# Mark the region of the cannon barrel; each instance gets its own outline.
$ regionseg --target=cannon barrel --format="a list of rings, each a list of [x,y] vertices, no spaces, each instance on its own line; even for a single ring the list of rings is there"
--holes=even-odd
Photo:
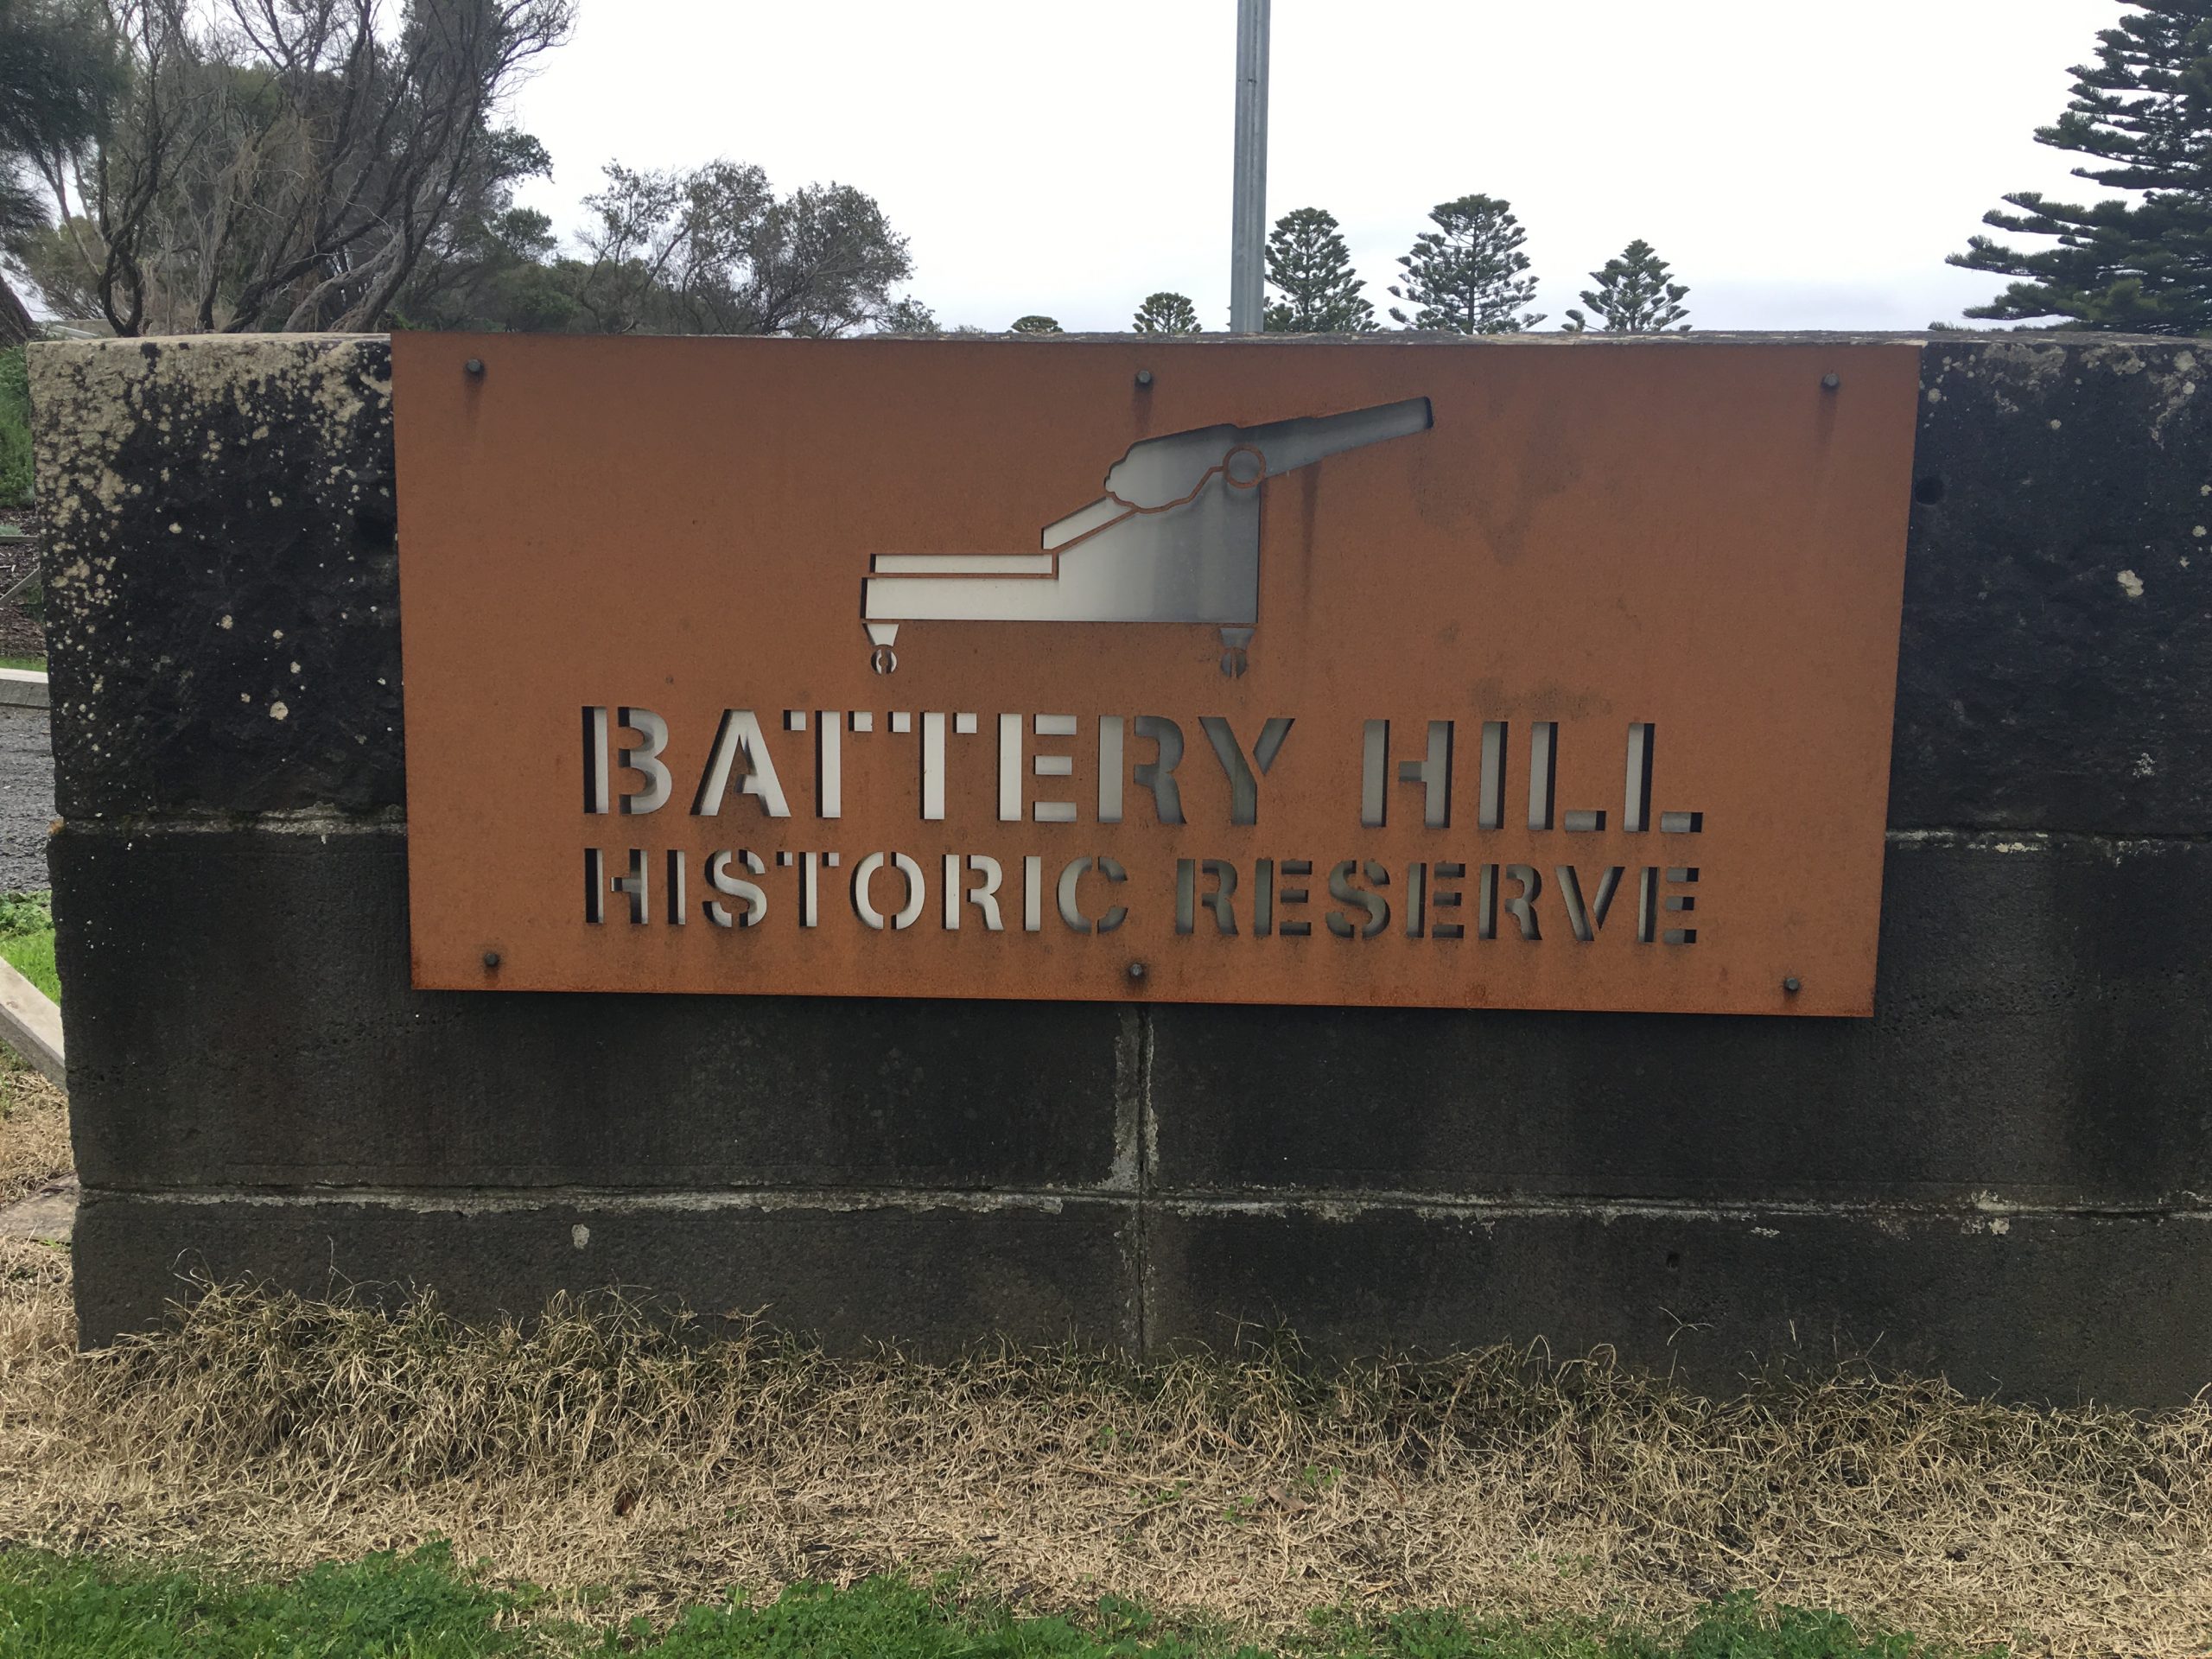
[[[1433,422],[1429,399],[1418,397],[1321,416],[1303,417],[1237,429],[1239,442],[1260,451],[1270,476],[1313,463],[1332,454],[1428,430]]]
[[[1268,475],[1281,474],[1338,453],[1427,430],[1433,423],[1429,399],[1419,397],[1321,416],[1305,416],[1249,427],[1219,424],[1139,441],[1109,470],[1105,480],[1109,497],[1129,506],[1155,510],[1191,496],[1235,448],[1250,448],[1264,457]]]

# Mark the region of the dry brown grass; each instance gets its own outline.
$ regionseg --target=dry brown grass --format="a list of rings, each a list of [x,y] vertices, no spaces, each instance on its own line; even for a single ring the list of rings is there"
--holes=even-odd
[[[1280,1347],[1141,1365],[1096,1352],[992,1352],[938,1366],[890,1355],[840,1361],[746,1328],[715,1340],[615,1300],[554,1307],[530,1327],[467,1332],[423,1300],[400,1313],[218,1290],[167,1336],[75,1357],[56,1253],[17,1246],[0,1263],[0,1513],[10,1533],[63,1546],[177,1549],[287,1566],[442,1535],[501,1572],[555,1586],[613,1585],[626,1610],[654,1611],[738,1585],[971,1566],[987,1584],[1045,1605],[1115,1592],[1279,1630],[1318,1605],[1443,1605],[1534,1615],[1633,1610],[1664,1620],[1735,1587],[1961,1640],[2018,1640],[2031,1653],[2202,1655],[2212,1614],[2212,1411],[2039,1413],[1974,1402],[1938,1384],[1841,1370],[1763,1377],[1736,1400],[1710,1401],[1596,1359],[1565,1364],[1501,1350],[1433,1363],[1305,1364]]]
[[[0,1205],[10,1203],[72,1172],[66,1095],[42,1076],[23,1066],[13,1054],[0,1047]]]
[[[190,1554],[286,1567],[442,1535],[499,1573],[556,1586],[613,1586],[621,1613],[792,1580],[969,1567],[984,1586],[1044,1605],[1117,1593],[1279,1630],[1320,1605],[1439,1605],[1533,1616],[1628,1611],[1669,1621],[1734,1588],[1964,1642],[2011,1641],[2035,1654],[2196,1656],[2212,1651],[2212,1404],[2151,1415],[2095,1409],[2045,1413],[1972,1402],[1940,1383],[1830,1366],[1777,1370],[1717,1401],[1592,1358],[1567,1363],[1503,1349],[1433,1363],[1308,1363],[1283,1344],[1142,1364],[1095,1351],[995,1351],[937,1366],[892,1354],[842,1361],[741,1325],[719,1335],[612,1298],[552,1307],[530,1326],[467,1331],[423,1300],[390,1317],[370,1306],[213,1291],[169,1332],[92,1357],[74,1354],[67,1252],[0,1238],[0,1539]],[[67,1171],[66,1103],[41,1078],[0,1076],[0,1198],[18,1196]]]

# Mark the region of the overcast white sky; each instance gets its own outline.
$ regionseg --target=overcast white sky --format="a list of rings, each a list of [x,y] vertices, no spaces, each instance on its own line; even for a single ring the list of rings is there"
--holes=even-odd
[[[1995,293],[1999,282],[1943,265],[2008,189],[2087,190],[2031,134],[2063,108],[2069,75],[2120,10],[2112,0],[1274,0],[1268,218],[1311,204],[1336,213],[1376,303],[1433,203],[1474,191],[1509,198],[1523,222],[1552,327],[1598,264],[1639,235],[1672,262],[1700,327],[1921,327]],[[1026,311],[1049,312],[1071,328],[1123,329],[1139,300],[1158,288],[1188,293],[1209,330],[1226,325],[1235,0],[582,0],[579,32],[519,95],[514,118],[550,149],[556,175],[524,196],[571,229],[604,162],[686,166],[719,156],[762,164],[779,188],[831,179],[868,189],[912,243],[914,293],[946,322],[1001,328]]]

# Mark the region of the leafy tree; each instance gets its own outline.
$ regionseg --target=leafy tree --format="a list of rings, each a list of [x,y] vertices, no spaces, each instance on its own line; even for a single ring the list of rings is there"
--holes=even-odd
[[[97,277],[99,266],[98,232],[89,221],[74,217],[53,226],[21,231],[8,237],[4,244],[9,257],[53,313],[64,319],[96,319],[101,315]]]
[[[1010,331],[1018,334],[1038,335],[1058,334],[1065,332],[1057,319],[1040,314],[1029,314],[1017,319],[1010,325]]]
[[[1138,308],[1131,322],[1134,332],[1150,334],[1189,335],[1203,332],[1194,307],[1189,297],[1174,291],[1158,291],[1147,296]]]
[[[486,332],[564,332],[582,327],[586,315],[575,294],[580,267],[572,260],[558,257],[550,218],[536,210],[511,208],[488,218],[471,220],[456,233],[445,257],[426,264],[391,308],[392,326]]]
[[[73,274],[40,273],[47,296],[81,289],[117,333],[364,327],[383,320],[501,158],[488,120],[536,57],[568,38],[576,0],[401,0],[396,18],[383,0],[82,0],[99,5],[125,77],[105,128],[88,152],[43,170],[62,217],[61,233],[15,251],[28,263],[60,254],[73,261]]]
[[[44,235],[48,220],[48,184],[82,162],[105,125],[110,106],[124,84],[122,66],[103,18],[86,0],[0,0],[0,245]],[[29,339],[34,327],[29,315],[6,281],[0,279],[0,342]]]
[[[878,334],[917,336],[935,336],[944,333],[931,308],[908,296],[891,303],[876,321],[875,330]]]
[[[1687,286],[1674,283],[1669,267],[1646,242],[1638,238],[1592,276],[1598,286],[1579,296],[1607,331],[1620,333],[1688,332]],[[1589,319],[1580,308],[1568,308],[1567,332],[1581,333],[1589,327]]]
[[[1284,214],[1272,228],[1266,251],[1266,278],[1284,297],[1267,306],[1263,322],[1267,332],[1305,334],[1368,333],[1376,329],[1373,305],[1363,297],[1362,281],[1353,268],[1336,219],[1322,208],[1305,207]]]
[[[525,177],[550,175],[550,160],[542,145],[527,134],[503,130],[487,135],[483,162],[391,309],[394,326],[477,331],[560,332],[577,325],[583,313],[573,293],[572,264],[557,257],[557,240],[547,215],[513,205],[514,188]]]
[[[588,258],[576,264],[573,292],[594,331],[612,333],[836,336],[874,321],[891,309],[890,287],[912,274],[906,238],[895,233],[874,199],[848,185],[810,185],[779,198],[760,167],[720,161],[690,171],[637,171],[609,163],[605,188],[585,200],[599,221],[581,236]]]
[[[11,236],[44,226],[48,223],[49,183],[86,156],[106,124],[109,109],[124,86],[124,68],[103,15],[79,0],[0,0],[0,236]]]
[[[1523,311],[1535,297],[1535,280],[1525,275],[1532,263],[1521,250],[1527,234],[1505,200],[1475,194],[1436,206],[1429,214],[1437,229],[1419,234],[1410,252],[1399,257],[1406,278],[1388,291],[1419,308],[1410,318],[1400,308],[1391,308],[1391,319],[1407,327],[1478,334],[1518,333],[1543,321],[1543,315]]]
[[[2123,0],[2128,13],[2099,35],[2096,63],[2075,67],[2071,100],[2056,124],[2035,133],[2037,143],[2093,158],[2075,176],[2133,195],[2082,205],[2055,202],[2033,191],[2012,194],[1984,221],[2000,231],[2051,238],[2056,245],[2023,251],[1978,235],[1949,264],[2016,278],[1994,302],[1967,310],[1968,317],[2173,334],[2212,334],[2212,0]]]

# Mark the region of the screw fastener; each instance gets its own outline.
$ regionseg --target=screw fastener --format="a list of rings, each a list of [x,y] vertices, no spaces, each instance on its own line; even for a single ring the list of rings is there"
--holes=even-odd
[[[1802,982],[1796,976],[1784,978],[1783,988],[1786,994],[1796,995],[1802,988]]]
[[[496,950],[487,950],[483,953],[482,963],[486,969],[495,970],[500,966],[502,959],[499,952]]]
[[[485,372],[485,364],[481,359],[473,357],[467,359],[463,365],[465,372],[473,377],[481,377]]]
[[[1141,389],[1147,389],[1153,385],[1154,378],[1153,372],[1148,369],[1138,369],[1135,373],[1135,385]]]
[[[1839,389],[1841,383],[1840,375],[1833,371],[1823,375],[1821,384],[1824,390],[1833,391]]]
[[[1128,965],[1127,971],[1128,977],[1133,982],[1142,981],[1147,975],[1147,965],[1143,961],[1134,961]]]

